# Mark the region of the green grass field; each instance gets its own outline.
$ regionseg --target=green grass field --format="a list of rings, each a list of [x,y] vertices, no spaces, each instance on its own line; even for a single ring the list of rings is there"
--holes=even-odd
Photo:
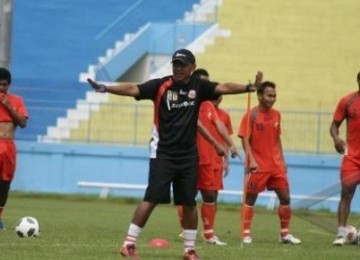
[[[120,259],[117,250],[123,239],[136,204],[136,200],[113,198],[103,200],[96,197],[63,196],[49,195],[35,195],[11,193],[5,213],[4,220],[7,229],[0,232],[0,259],[108,259]],[[292,220],[292,233],[304,240],[301,246],[283,245],[278,242],[278,221],[276,212],[260,208],[256,209],[252,232],[254,241],[251,245],[243,246],[239,239],[239,206],[220,204],[218,212],[216,229],[218,234],[224,241],[228,242],[228,246],[222,247],[204,244],[198,235],[197,250],[202,259],[358,259],[360,252],[360,247],[356,245],[349,245],[342,247],[332,247],[333,234],[295,215]],[[173,206],[166,205],[156,208],[146,227],[143,231],[138,241],[138,249],[141,259],[181,259],[182,253],[182,240],[178,237],[179,229],[176,210]],[[41,228],[41,236],[36,238],[18,238],[15,232],[14,228],[18,219],[27,215],[35,217],[39,220]],[[148,246],[149,241],[157,236],[170,240],[171,246],[165,249],[153,249]],[[335,226],[336,218],[334,213],[317,212],[318,220],[326,219]],[[358,217],[353,214],[349,223],[358,223]]]

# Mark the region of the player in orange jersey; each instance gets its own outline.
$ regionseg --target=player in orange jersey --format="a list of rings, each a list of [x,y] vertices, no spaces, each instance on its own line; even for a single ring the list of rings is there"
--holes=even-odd
[[[14,177],[16,162],[16,147],[14,141],[15,135],[15,131],[18,125],[22,128],[26,127],[28,117],[28,113],[21,97],[12,94],[8,92],[11,82],[11,74],[6,68],[0,68],[0,230],[5,228],[2,219],[2,214],[7,201],[11,183]]]
[[[291,217],[290,198],[286,164],[284,159],[280,136],[281,132],[281,119],[280,112],[272,108],[276,100],[276,92],[275,83],[268,81],[264,81],[257,90],[258,106],[251,109],[243,116],[238,134],[241,139],[243,148],[247,156],[245,168],[247,176],[246,181],[245,205],[243,205],[243,224],[242,231],[243,243],[248,244],[252,243],[252,238],[250,234],[250,229],[254,212],[253,210],[258,194],[266,189],[270,190],[274,190],[280,202],[278,213],[280,221],[280,242],[284,243],[301,244],[300,240],[289,233],[289,226]]]
[[[357,75],[357,81],[358,87],[357,91],[348,94],[342,98],[340,100],[333,116],[333,120],[330,127],[330,134],[333,139],[335,148],[337,152],[343,155],[340,172],[341,174],[341,199],[338,208],[338,231],[337,236],[332,245],[337,245],[342,246],[345,242],[345,238],[347,221],[350,210],[352,198],[353,198],[357,185],[360,184],[360,105],[360,71]],[[339,128],[345,119],[347,123],[347,135],[346,142],[339,137]]]
[[[216,205],[218,193],[219,190],[223,189],[223,171],[224,167],[223,162],[223,156],[219,156],[219,153],[216,147],[220,145],[226,147],[234,157],[238,155],[235,146],[228,133],[226,128],[218,115],[214,102],[208,101],[201,103],[198,119],[198,125],[197,144],[199,152],[199,175],[197,184],[197,188],[201,193],[203,201],[201,205],[201,216],[203,223],[203,237],[205,241],[210,244],[221,245],[226,245],[226,243],[220,240],[219,237],[215,235],[214,228],[216,213]],[[209,80],[209,73],[204,69],[198,69],[193,72],[192,76],[202,79]],[[178,207],[180,222],[182,221],[182,208]],[[204,135],[204,131],[209,133]],[[218,99],[216,96],[214,100]],[[229,154],[227,151],[225,155]]]

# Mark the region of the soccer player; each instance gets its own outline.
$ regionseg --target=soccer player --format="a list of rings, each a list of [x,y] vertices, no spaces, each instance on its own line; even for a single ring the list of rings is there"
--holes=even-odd
[[[332,245],[342,246],[345,242],[346,227],[351,205],[351,202],[357,186],[360,182],[360,71],[357,76],[358,91],[352,92],[341,98],[336,108],[330,128],[330,134],[333,139],[334,145],[337,152],[343,155],[340,171],[341,185],[341,198],[338,207],[338,231],[337,236]],[[346,120],[347,132],[346,142],[339,137],[339,128],[344,120]]]
[[[242,233],[243,243],[248,244],[252,242],[250,231],[254,211],[254,207],[258,194],[266,189],[270,190],[274,190],[280,202],[278,210],[278,214],[280,221],[280,243],[301,244],[300,240],[289,233],[289,227],[291,215],[289,188],[286,163],[285,164],[280,136],[281,132],[281,119],[280,112],[274,109],[273,106],[276,100],[276,87],[274,83],[269,81],[264,81],[257,89],[258,106],[254,107],[243,116],[239,130],[238,135],[241,139],[243,148],[246,155],[245,171],[246,179],[245,201],[243,206]]]
[[[89,79],[90,85],[98,92],[135,97],[137,100],[148,99],[154,101],[154,125],[150,147],[150,164],[148,185],[143,200],[138,206],[135,211],[124,242],[120,250],[121,256],[136,258],[137,254],[135,246],[138,237],[155,207],[160,203],[170,203],[170,186],[173,188],[174,205],[183,205],[184,215],[183,221],[184,231],[184,252],[183,259],[199,259],[195,249],[195,243],[197,232],[198,217],[196,207],[196,197],[197,191],[196,187],[198,172],[198,155],[196,141],[198,114],[201,102],[212,99],[215,94],[231,94],[244,93],[248,91],[255,91],[262,80],[262,73],[258,71],[254,85],[248,86],[242,84],[230,83],[220,84],[216,82],[201,80],[190,75],[196,67],[195,57],[192,52],[186,49],[179,49],[172,55],[172,64],[173,74],[164,78],[152,79],[142,84],[122,83],[106,86]]]
[[[17,127],[25,128],[27,124],[28,114],[27,110],[21,97],[8,92],[11,82],[11,74],[6,68],[0,68],[0,230],[4,229],[4,224],[2,220],[3,211],[7,201],[11,183],[14,177],[16,162],[16,147],[14,142],[16,126]]]
[[[227,245],[219,237],[215,235],[214,228],[217,206],[216,204],[219,190],[223,189],[223,168],[224,170],[223,156],[220,156],[216,149],[218,145],[226,147],[226,153],[221,155],[227,155],[229,149],[233,157],[238,155],[235,146],[218,114],[215,106],[213,102],[218,99],[217,95],[212,101],[206,101],[201,104],[198,119],[198,126],[199,130],[197,136],[197,142],[199,153],[199,177],[197,187],[201,194],[203,201],[201,205],[201,217],[203,224],[203,237],[206,243],[217,245]],[[206,80],[209,80],[209,73],[204,69],[196,69],[191,76]],[[182,208],[178,207],[180,222],[182,222]],[[203,130],[209,133],[208,135],[204,135]]]

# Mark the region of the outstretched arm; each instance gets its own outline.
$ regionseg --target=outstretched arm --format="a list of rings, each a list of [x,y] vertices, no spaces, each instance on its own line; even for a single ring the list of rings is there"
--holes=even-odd
[[[263,78],[263,74],[260,70],[256,75],[254,84],[250,84],[244,85],[246,84],[228,83],[222,83],[216,86],[215,91],[216,94],[236,94],[241,93],[252,92],[256,91],[256,90],[261,83]]]
[[[333,139],[335,148],[338,153],[343,154],[344,154],[346,148],[346,144],[344,140],[341,139],[339,135],[339,129],[342,122],[340,122],[332,121],[330,128],[330,134]]]
[[[108,92],[109,93],[117,95],[130,96],[134,97],[139,96],[139,89],[136,84],[130,83],[120,83],[113,85],[107,85],[101,84],[96,82],[91,79],[87,79],[88,82],[93,89],[97,92],[104,93]]]

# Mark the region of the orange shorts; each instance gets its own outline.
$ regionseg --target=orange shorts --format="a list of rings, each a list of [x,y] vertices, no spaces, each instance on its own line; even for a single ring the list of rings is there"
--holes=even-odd
[[[218,167],[214,167],[214,166],[210,164],[208,165],[199,165],[199,174],[198,178],[197,187],[198,190],[217,191],[223,189],[223,169]]]
[[[359,184],[360,182],[360,161],[350,157],[346,156],[344,156],[342,161],[340,170],[341,174],[341,184],[344,185],[350,185]]]
[[[257,194],[267,189],[267,190],[284,189],[289,189],[289,186],[286,172],[253,172],[248,176],[247,183],[247,189],[246,189],[248,193]]]
[[[14,177],[16,162],[16,150],[15,143],[11,140],[0,140],[0,179],[4,181],[12,181]]]

